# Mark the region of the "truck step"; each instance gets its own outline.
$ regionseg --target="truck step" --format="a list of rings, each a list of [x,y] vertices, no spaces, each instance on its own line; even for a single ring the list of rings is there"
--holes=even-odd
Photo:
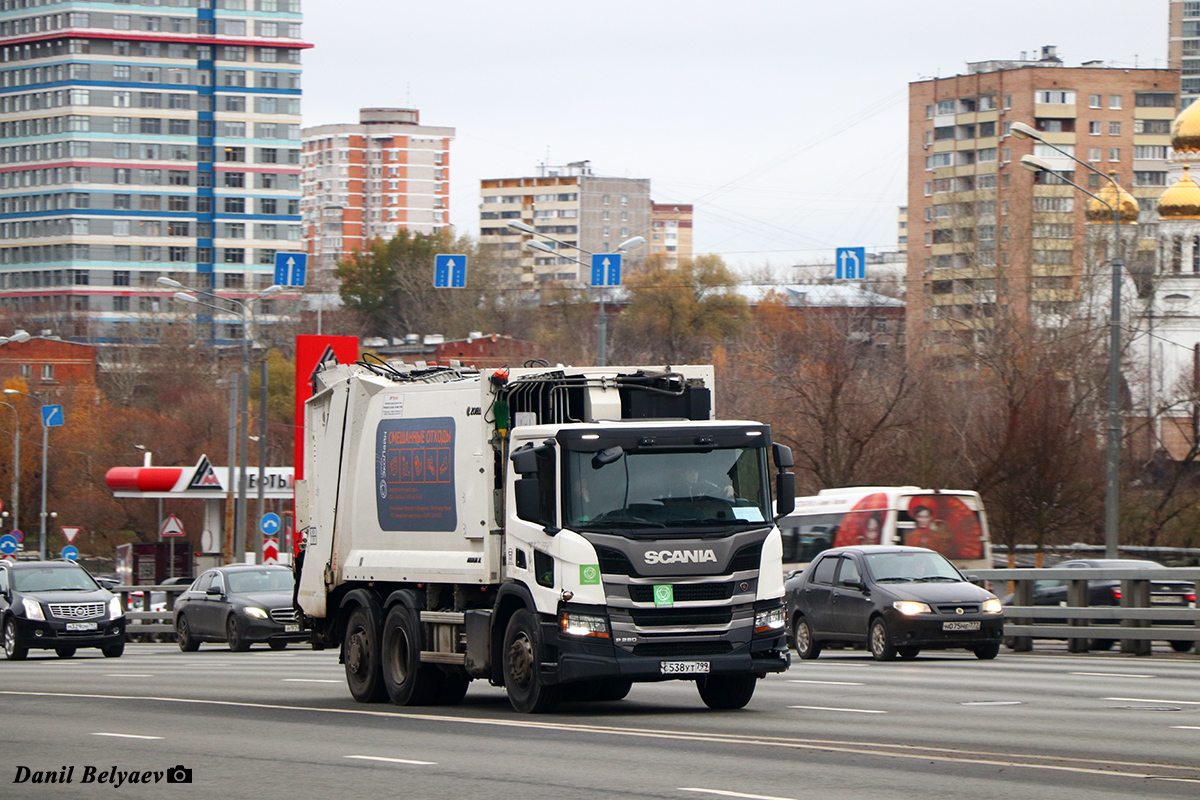
[[[461,653],[449,653],[434,651],[420,651],[420,661],[423,663],[435,663],[465,666],[466,659],[466,655]]]
[[[465,616],[463,612],[444,612],[420,611],[420,621],[423,623],[448,624],[464,624],[465,620]]]

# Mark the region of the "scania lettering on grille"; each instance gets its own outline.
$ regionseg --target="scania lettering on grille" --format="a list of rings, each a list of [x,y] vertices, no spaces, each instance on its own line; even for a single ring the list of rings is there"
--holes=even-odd
[[[671,550],[649,551],[643,553],[646,564],[700,563],[716,562],[717,558],[715,552],[711,550]]]

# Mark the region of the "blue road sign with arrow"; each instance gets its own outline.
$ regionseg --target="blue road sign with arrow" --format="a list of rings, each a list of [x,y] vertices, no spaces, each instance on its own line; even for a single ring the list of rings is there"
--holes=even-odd
[[[592,271],[591,286],[615,286],[620,284],[621,274],[622,255],[618,253],[603,254],[605,253],[592,255]]]
[[[0,554],[9,555],[16,553],[20,548],[18,540],[9,534],[0,537]]]
[[[836,248],[836,279],[865,279],[865,247],[860,247]]]
[[[71,545],[66,545],[61,552],[61,558],[71,561],[74,561],[78,559],[79,553],[78,549]]]
[[[260,522],[261,531],[268,536],[272,536],[278,533],[281,527],[281,520],[279,516],[272,512],[265,513]]]
[[[435,267],[434,284],[435,288],[465,288],[465,279],[468,259],[466,255],[456,254],[440,254],[435,256]]]
[[[63,407],[61,405],[44,405],[41,409],[42,422],[44,427],[53,427],[64,425]]]
[[[307,254],[296,252],[276,252],[275,257],[275,268],[274,283],[283,286],[304,286],[306,281],[306,270]]]

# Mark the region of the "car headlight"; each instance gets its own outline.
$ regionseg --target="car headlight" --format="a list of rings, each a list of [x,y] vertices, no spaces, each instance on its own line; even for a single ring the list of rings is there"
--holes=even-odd
[[[563,634],[572,636],[583,637],[610,638],[607,619],[603,616],[586,614],[570,611],[564,611],[560,619],[560,629]]]
[[[258,619],[268,619],[268,614],[264,609],[257,607],[251,607],[253,606],[244,608],[245,615]]]
[[[22,603],[27,619],[44,621],[45,617],[41,605],[35,600],[28,598],[22,598]]]
[[[902,614],[907,616],[932,613],[930,606],[926,603],[904,600],[900,600],[893,603],[893,607]]]
[[[124,612],[120,600],[119,596],[113,596],[109,602],[109,617],[113,620],[117,619],[123,616]]]
[[[774,630],[779,630],[783,628],[785,624],[785,610],[781,607],[771,609],[757,612],[755,616],[754,633],[762,633]]]
[[[985,600],[982,605],[982,610],[984,613],[995,614],[1003,613],[1003,606],[1000,600],[996,598],[990,598],[992,599]]]

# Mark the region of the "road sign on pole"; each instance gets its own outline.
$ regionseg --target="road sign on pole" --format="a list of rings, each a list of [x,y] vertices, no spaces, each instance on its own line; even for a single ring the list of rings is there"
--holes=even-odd
[[[75,526],[61,526],[61,531],[68,543],[73,543],[74,538],[76,537],[81,530],[81,527]]]
[[[55,427],[64,425],[63,407],[60,405],[43,405],[41,409],[42,422],[44,427]]]
[[[860,247],[836,248],[836,279],[865,279],[865,247]]]
[[[591,285],[599,287],[606,286],[616,286],[620,284],[621,277],[622,253],[601,253],[592,255],[592,270]]]
[[[268,538],[264,540],[263,557],[263,564],[278,564],[279,558],[277,539],[273,538]]]
[[[172,513],[164,522],[159,532],[159,537],[181,536],[185,536],[185,532],[181,521]]]
[[[465,288],[465,279],[468,259],[466,255],[458,254],[442,255],[435,255],[435,267],[434,284],[435,288]]]
[[[78,559],[79,553],[78,549],[71,545],[67,545],[61,552],[61,557],[69,561],[75,561]]]
[[[281,520],[279,516],[272,512],[265,513],[260,522],[260,527],[263,534],[268,537],[275,536],[279,531],[281,527]]]
[[[17,539],[11,535],[0,536],[0,553],[7,555],[15,553],[20,549],[20,545]]]
[[[283,286],[304,286],[306,281],[306,270],[307,254],[299,252],[276,252],[275,257],[275,266],[274,283]]]
[[[19,543],[23,542],[24,536],[23,532],[15,528],[10,535]]]

